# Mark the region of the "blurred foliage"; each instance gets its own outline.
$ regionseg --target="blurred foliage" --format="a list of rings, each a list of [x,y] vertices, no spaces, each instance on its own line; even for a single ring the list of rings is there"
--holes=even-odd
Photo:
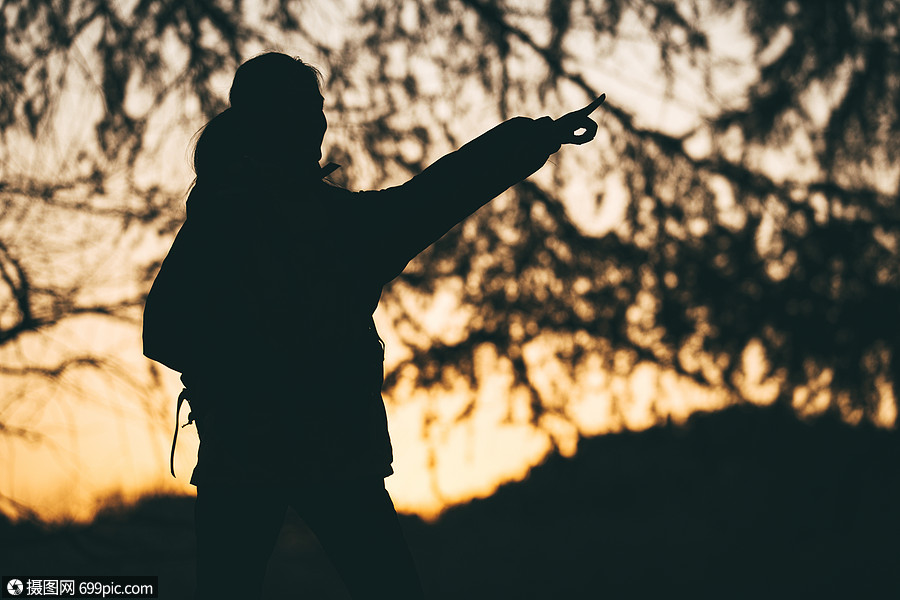
[[[27,267],[34,237],[8,241],[21,227],[7,227],[23,210],[73,211],[99,218],[125,239],[132,228],[169,240],[180,219],[181,188],[138,176],[159,150],[153,143],[154,117],[172,110],[196,126],[222,108],[232,73],[242,59],[261,49],[302,48],[328,73],[329,158],[345,165],[342,184],[370,187],[399,182],[498,121],[519,114],[560,114],[606,91],[599,139],[586,149],[558,154],[543,172],[452,231],[407,269],[386,291],[383,302],[409,352],[387,378],[388,389],[410,380],[423,387],[450,386],[457,375],[479,386],[478,351],[490,346],[511,367],[513,386],[531,398],[527,418],[538,425],[549,416],[571,421],[566,399],[551,398],[541,385],[528,349],[542,344],[553,349],[555,364],[574,381],[588,364],[625,376],[644,363],[749,400],[767,385],[767,400],[790,404],[802,412],[834,410],[850,421],[876,417],[896,397],[898,321],[898,77],[900,3],[861,0],[760,3],[741,0],[545,0],[364,0],[358,4],[282,0],[44,1],[16,0],[0,3],[0,126],[8,156],[22,135],[38,142],[63,111],[59,99],[76,72],[100,95],[103,107],[68,170],[37,173],[7,168],[2,173],[0,232],[0,344],[48,327],[83,311],[133,318],[161,257],[134,266],[132,294],[112,300],[79,301],[78,286],[34,285],[44,275]],[[410,304],[425,306],[442,290],[453,290],[467,323],[463,330],[434,332]],[[598,212],[617,201],[624,206],[620,223],[599,233],[575,217],[572,196],[594,198]],[[625,86],[643,84],[657,92],[652,106],[675,106],[675,119],[649,115],[616,94],[619,77]],[[110,200],[112,180],[128,190]],[[345,33],[322,27],[327,14]],[[477,395],[458,417],[471,416]]]
[[[568,215],[564,187],[527,182],[516,188],[516,202],[496,204],[443,239],[395,283],[386,298],[396,301],[413,290],[430,293],[455,280],[471,317],[464,335],[451,339],[407,335],[414,354],[389,379],[390,383],[411,372],[420,385],[440,384],[450,368],[476,383],[475,348],[488,343],[511,362],[516,384],[529,392],[535,421],[552,412],[568,420],[567,403],[548,399],[536,382],[527,347],[534,342],[553,344],[559,364],[574,381],[589,355],[600,356],[604,370],[627,373],[645,361],[705,385],[729,389],[735,398],[751,397],[764,383],[776,384],[766,401],[788,402],[803,412],[837,409],[850,421],[873,416],[895,396],[898,287],[897,131],[899,3],[837,2],[550,2],[539,4],[466,0],[455,2],[372,4],[368,18],[373,24],[353,47],[357,54],[399,47],[410,68],[394,68],[386,57],[359,83],[334,82],[386,90],[384,126],[393,136],[429,140],[427,135],[397,130],[410,105],[422,101],[415,63],[431,62],[441,78],[438,98],[463,97],[471,85],[480,86],[500,117],[511,116],[512,107],[558,105],[573,87],[585,99],[609,93],[602,124],[610,141],[585,166],[600,181],[614,174],[623,181],[629,200],[622,224],[603,236],[590,235]],[[681,78],[693,72],[702,83],[704,114],[687,129],[644,124],[616,100],[615,77],[601,75],[605,88],[595,87],[586,74],[594,63],[619,59],[622,44],[636,31],[658,50],[655,68],[673,102]],[[729,48],[713,41],[716,28],[737,11],[754,46],[747,63],[756,73],[736,101],[723,101],[715,87],[736,68],[719,54]],[[378,164],[411,168],[392,148],[378,155],[385,134],[367,143]],[[556,185],[574,175],[565,160],[553,165]]]

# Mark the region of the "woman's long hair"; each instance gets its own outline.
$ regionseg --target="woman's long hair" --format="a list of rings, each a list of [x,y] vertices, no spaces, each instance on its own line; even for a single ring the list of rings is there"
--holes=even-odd
[[[274,169],[289,165],[305,166],[318,164],[325,127],[319,71],[297,58],[280,53],[270,52],[251,59],[241,65],[237,71],[230,92],[230,107],[209,121],[199,134],[194,148],[193,163],[197,181],[222,178],[243,171],[251,165],[260,165]]]

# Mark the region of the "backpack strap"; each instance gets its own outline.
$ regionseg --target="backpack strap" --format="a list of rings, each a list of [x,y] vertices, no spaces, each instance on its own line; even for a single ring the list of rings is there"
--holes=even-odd
[[[186,388],[183,388],[179,395],[176,402],[176,420],[170,456],[170,471],[173,477],[176,477],[174,469],[174,460],[177,438],[179,427],[179,419],[181,407],[184,401],[187,400],[188,392]],[[188,416],[188,420],[184,427],[193,423],[193,413],[191,412]]]

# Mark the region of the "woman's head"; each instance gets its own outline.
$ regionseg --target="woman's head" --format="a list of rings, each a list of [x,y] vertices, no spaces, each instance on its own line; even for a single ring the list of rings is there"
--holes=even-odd
[[[236,72],[229,95],[231,106],[240,110],[259,111],[273,111],[282,114],[298,111],[322,111],[322,98],[320,86],[320,73],[313,67],[296,58],[278,52],[270,52],[255,57],[243,63]]]
[[[321,157],[321,145],[327,125],[324,113],[319,71],[299,59],[280,53],[270,52],[248,60],[239,67],[235,75],[229,95],[231,107],[209,122],[198,139],[195,150],[194,165],[198,177],[228,167],[234,160],[247,159],[271,166],[316,164]]]

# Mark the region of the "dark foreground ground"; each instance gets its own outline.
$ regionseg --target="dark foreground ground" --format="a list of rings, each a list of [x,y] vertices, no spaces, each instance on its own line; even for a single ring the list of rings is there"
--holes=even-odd
[[[524,482],[506,485],[492,497],[452,509],[433,525],[410,516],[402,520],[431,598],[900,598],[900,435],[867,427],[851,428],[826,418],[807,425],[781,410],[742,408],[694,417],[686,427],[663,427],[640,433],[625,433],[584,440],[573,460],[552,456]],[[0,574],[159,574],[162,599],[190,598],[192,587],[192,499],[156,497],[130,507],[110,507],[90,525],[46,529],[36,524],[0,522]],[[334,573],[302,523],[290,514],[268,571],[266,598],[347,598]]]

